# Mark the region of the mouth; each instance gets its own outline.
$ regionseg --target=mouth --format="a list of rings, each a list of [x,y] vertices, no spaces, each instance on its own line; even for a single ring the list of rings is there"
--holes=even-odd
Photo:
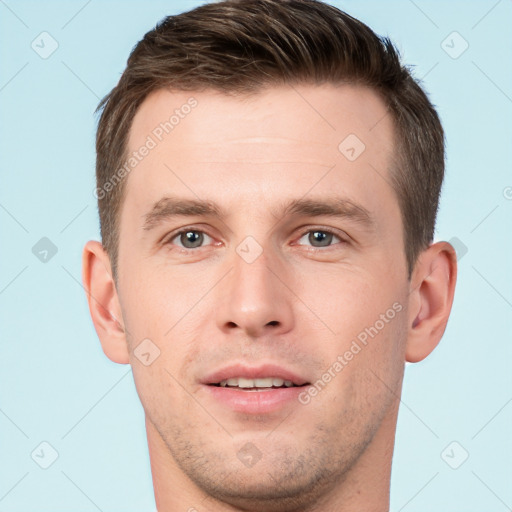
[[[298,395],[311,383],[307,380],[284,368],[274,365],[267,365],[256,368],[242,365],[235,365],[220,370],[206,377],[203,382],[209,395],[216,402],[236,412],[242,412],[246,414],[262,414],[274,412],[294,403],[298,404]]]
[[[251,390],[299,387],[311,384],[307,380],[307,379],[286,368],[273,364],[267,364],[257,367],[252,367],[241,364],[234,364],[218,370],[206,376],[201,382],[207,385],[228,388],[236,388],[242,390]]]
[[[299,385],[290,380],[286,380],[276,377],[266,377],[253,379],[241,377],[236,377],[232,378],[226,379],[218,383],[209,384],[213,386],[238,389],[244,391],[266,391],[272,389],[298,387],[302,387],[308,385],[308,383]]]

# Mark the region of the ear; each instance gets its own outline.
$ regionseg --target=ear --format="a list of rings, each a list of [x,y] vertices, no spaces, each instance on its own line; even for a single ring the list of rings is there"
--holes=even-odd
[[[453,301],[457,272],[457,260],[454,248],[447,242],[434,243],[420,255],[414,269],[409,296],[409,329],[406,348],[406,362],[417,362],[422,360],[432,352],[439,342],[446,328]]]
[[[90,314],[103,349],[108,358],[117,363],[124,364],[129,363],[129,354],[125,330],[122,324],[122,316],[120,304],[111,271],[110,258],[100,243],[96,241],[88,241],[84,248],[82,262],[82,277],[83,285],[86,291]]]

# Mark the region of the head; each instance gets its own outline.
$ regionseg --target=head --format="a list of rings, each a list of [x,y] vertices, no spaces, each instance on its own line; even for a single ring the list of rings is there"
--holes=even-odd
[[[149,441],[160,448],[163,464],[215,499],[242,506],[265,503],[265,509],[311,503],[326,496],[373,457],[386,459],[393,436],[405,361],[420,361],[434,349],[445,329],[455,288],[455,254],[449,243],[432,243],[444,168],[443,131],[435,109],[388,39],[379,38],[364,24],[337,9],[314,0],[236,0],[209,4],[162,21],[135,46],[119,83],[102,102],[97,137],[97,187],[102,243],[89,242],[84,252],[84,278],[94,323],[106,354],[115,362],[132,364],[137,389],[146,413]],[[294,381],[294,388],[261,392],[223,389],[226,378],[249,375]]]

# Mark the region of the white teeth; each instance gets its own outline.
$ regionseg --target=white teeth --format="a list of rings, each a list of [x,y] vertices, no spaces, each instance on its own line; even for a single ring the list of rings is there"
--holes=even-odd
[[[243,388],[249,388],[256,387],[253,379],[238,378],[238,387]]]
[[[220,384],[221,387],[227,387],[225,386],[244,388],[244,389],[251,388],[263,388],[282,387],[283,385],[287,387],[292,387],[294,384],[290,381],[284,380],[280,378],[274,378],[270,377],[264,378],[249,379],[240,377],[241,378],[231,378],[221,381]]]
[[[254,379],[254,387],[262,388],[265,387],[272,387],[273,385],[273,379],[271,378],[256,378],[258,379]]]

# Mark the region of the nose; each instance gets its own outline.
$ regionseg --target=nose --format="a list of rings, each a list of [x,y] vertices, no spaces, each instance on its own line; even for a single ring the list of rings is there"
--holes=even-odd
[[[276,257],[272,257],[269,250],[265,250],[255,261],[248,262],[235,251],[231,260],[232,269],[226,277],[226,282],[217,297],[217,325],[225,334],[240,332],[253,339],[265,336],[277,336],[287,332],[293,328],[293,295],[285,283],[285,268],[283,262]]]

